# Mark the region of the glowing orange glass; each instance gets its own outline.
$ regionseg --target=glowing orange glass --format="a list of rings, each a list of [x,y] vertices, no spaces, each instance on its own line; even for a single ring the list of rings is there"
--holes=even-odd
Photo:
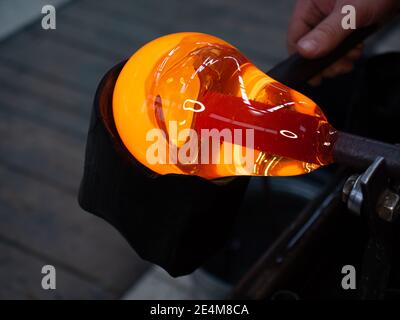
[[[321,166],[332,162],[331,150],[335,139],[335,130],[327,121],[322,111],[313,101],[300,93],[276,81],[258,69],[233,46],[218,38],[201,33],[178,33],[159,38],[145,45],[130,58],[119,75],[113,94],[113,111],[115,123],[120,137],[131,154],[144,165],[156,173],[163,174],[171,173],[196,175],[209,179],[240,175],[281,176],[296,175],[310,172]]]

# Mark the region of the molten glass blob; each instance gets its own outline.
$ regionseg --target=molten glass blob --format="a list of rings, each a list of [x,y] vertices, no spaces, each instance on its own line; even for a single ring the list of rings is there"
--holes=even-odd
[[[123,142],[131,154],[144,165],[156,173],[163,174],[171,173],[196,175],[209,179],[238,175],[283,176],[296,175],[310,172],[321,166],[332,162],[332,149],[335,139],[335,130],[327,121],[322,111],[313,101],[300,93],[276,81],[258,69],[233,46],[216,37],[198,33],[178,33],[159,38],[149,43],[136,52],[125,65],[116,83],[113,98],[113,113],[118,132]]]

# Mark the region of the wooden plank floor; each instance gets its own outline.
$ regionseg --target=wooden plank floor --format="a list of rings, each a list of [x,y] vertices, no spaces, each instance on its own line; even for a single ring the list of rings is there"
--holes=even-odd
[[[174,1],[138,0],[74,0],[57,11],[57,31],[42,31],[39,20],[0,43],[0,298],[37,299],[84,298],[118,298],[145,271],[146,265],[129,247],[119,234],[105,222],[81,210],[77,205],[76,196],[82,171],[85,141],[93,94],[99,81],[106,70],[129,55],[146,42],[163,34],[180,31],[199,31],[215,34],[235,44],[263,69],[272,65],[285,55],[285,30],[292,0],[268,2],[261,0],[217,0]],[[45,291],[41,289],[41,266],[51,264],[57,268],[57,291]]]

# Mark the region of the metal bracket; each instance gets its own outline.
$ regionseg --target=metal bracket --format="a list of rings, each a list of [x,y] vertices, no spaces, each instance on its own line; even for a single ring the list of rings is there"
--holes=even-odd
[[[388,222],[393,222],[400,214],[400,195],[398,194],[398,190],[394,191],[390,187],[385,168],[385,159],[382,157],[377,157],[376,159],[362,175],[353,175],[348,178],[345,183],[342,192],[342,199],[347,204],[347,208],[353,213],[360,215],[365,215],[365,212],[371,209],[382,219]],[[367,208],[365,205],[365,193],[368,193],[371,198],[368,202],[373,205],[372,207],[368,206]]]
[[[393,241],[392,240],[392,223],[398,216],[400,212],[400,196],[390,187],[390,180],[387,174],[385,166],[385,159],[382,157],[377,157],[364,173],[358,176],[353,175],[347,179],[342,191],[342,198],[347,204],[348,209],[352,212],[366,219],[368,223],[369,233],[369,240],[365,250],[362,269],[362,274],[360,280],[360,297],[363,299],[383,299],[390,271]]]

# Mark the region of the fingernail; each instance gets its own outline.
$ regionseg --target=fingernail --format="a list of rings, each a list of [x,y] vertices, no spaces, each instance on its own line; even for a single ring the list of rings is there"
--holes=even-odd
[[[298,42],[298,46],[303,50],[310,53],[313,52],[315,52],[317,49],[317,44],[315,40],[314,40],[303,39]]]

